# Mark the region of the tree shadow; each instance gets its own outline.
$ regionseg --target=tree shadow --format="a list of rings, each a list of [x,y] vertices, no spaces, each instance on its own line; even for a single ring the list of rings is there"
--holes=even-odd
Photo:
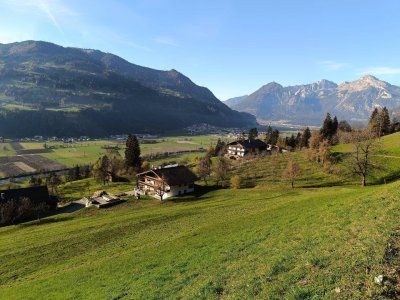
[[[21,227],[25,227],[36,226],[54,223],[62,222],[67,221],[73,219],[73,216],[63,216],[65,217],[51,218],[45,218],[37,220],[33,219],[34,220],[27,220],[22,223],[19,223],[18,226]]]
[[[190,194],[174,196],[172,199],[168,199],[167,201],[174,202],[189,202],[203,200],[208,199],[208,197],[202,197],[206,194],[213,191],[219,190],[224,188],[219,186],[213,185],[195,185],[194,190],[194,192]]]
[[[65,213],[72,213],[81,209],[85,208],[85,205],[80,203],[71,203],[61,208],[58,208],[53,215]]]

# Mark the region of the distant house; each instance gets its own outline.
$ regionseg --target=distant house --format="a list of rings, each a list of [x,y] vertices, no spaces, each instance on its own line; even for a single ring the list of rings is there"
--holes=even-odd
[[[227,156],[232,159],[236,159],[241,158],[248,154],[259,154],[267,151],[268,145],[264,142],[258,139],[254,139],[256,140],[240,140],[232,142],[227,145]]]
[[[177,165],[168,165],[170,166],[161,167],[137,174],[137,192],[149,195],[158,198],[162,200],[174,196],[190,193],[194,191],[194,183],[197,179],[196,175],[185,166]]]
[[[49,210],[53,210],[57,208],[57,199],[49,196],[48,190],[46,186],[40,186],[36,187],[32,187],[6,190],[0,190],[0,224],[5,224],[11,222],[9,220],[20,221],[28,219],[41,212]],[[30,204],[21,211],[21,207],[27,203],[24,203],[23,199],[28,199]]]

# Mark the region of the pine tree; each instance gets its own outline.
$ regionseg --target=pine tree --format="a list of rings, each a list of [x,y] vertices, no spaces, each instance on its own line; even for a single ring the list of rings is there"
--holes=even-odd
[[[332,138],[336,135],[338,127],[338,121],[336,116],[332,119],[329,113],[327,113],[326,117],[320,130],[320,133],[323,139],[327,139],[330,142],[332,142]]]
[[[270,142],[271,145],[276,145],[278,142],[280,133],[279,130],[275,129],[276,130],[273,130],[272,136]]]
[[[335,116],[332,122],[331,131],[331,137],[337,133],[338,125],[338,121],[336,116]]]
[[[380,121],[380,115],[379,111],[377,107],[375,107],[370,117],[369,121],[368,126],[370,129],[374,134],[374,135],[379,136],[380,134],[381,129],[380,126],[381,126]]]
[[[301,148],[302,135],[299,131],[296,136],[295,142],[295,146],[296,148],[300,147]]]
[[[288,146],[292,148],[292,149],[296,148],[296,138],[293,133],[290,137],[291,138],[287,137],[286,136],[285,142],[286,146]]]
[[[77,164],[74,168],[74,180],[78,180],[81,179],[80,168]]]
[[[304,129],[302,136],[301,143],[301,147],[308,148],[309,146],[309,140],[311,136],[311,132],[309,128],[310,127],[308,127]]]
[[[225,151],[225,144],[219,137],[216,144],[216,145],[214,149],[214,156],[217,156],[223,154]]]
[[[248,139],[251,141],[255,140],[258,136],[258,132],[257,128],[251,128],[249,131],[248,135]]]
[[[385,105],[385,107],[381,110],[380,114],[381,126],[381,131],[383,134],[387,134],[391,132],[390,131],[391,123],[389,114],[388,110]]]
[[[266,131],[265,138],[265,143],[270,144],[272,144],[272,142],[271,142],[273,138],[273,130],[271,126],[268,126]]]
[[[139,170],[141,165],[141,159],[140,154],[141,154],[139,142],[136,136],[131,134],[129,134],[126,142],[125,157],[125,163],[127,167],[131,167],[137,170]]]
[[[332,119],[330,115],[330,113],[327,113],[326,117],[320,130],[321,136],[322,134],[323,139],[330,139],[332,130]]]

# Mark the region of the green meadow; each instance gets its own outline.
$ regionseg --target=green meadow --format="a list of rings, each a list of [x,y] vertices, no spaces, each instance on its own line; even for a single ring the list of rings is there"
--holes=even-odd
[[[9,143],[0,143],[0,157],[3,156],[12,156],[16,154],[16,153]]]
[[[53,142],[45,143],[49,147],[53,147],[53,152],[40,154],[41,155],[58,162],[67,166],[83,165],[93,163],[101,156],[106,153],[105,146],[117,146],[120,148],[119,152],[123,157],[125,144],[121,141],[109,140],[99,140],[97,141],[87,141],[68,144],[67,143]],[[206,149],[211,145],[215,145],[219,136],[215,135],[201,135],[199,136],[181,136],[163,137],[155,139],[156,143],[145,143],[141,144],[141,151],[143,155],[154,153],[174,152],[186,150],[192,150],[202,148]],[[151,162],[155,164],[162,163],[166,161],[173,161],[191,159],[197,155],[202,155],[198,153],[196,155],[190,154],[183,154],[173,155],[170,157],[152,160]],[[44,149],[44,142],[22,142],[23,149]]]
[[[151,199],[132,200],[122,205],[104,210],[88,209],[47,218],[42,221],[0,228],[0,260],[2,267],[0,275],[0,293],[4,299],[138,299],[183,298],[187,299],[248,298],[271,299],[343,299],[374,298],[385,289],[373,284],[373,277],[384,272],[383,261],[389,236],[398,226],[397,220],[400,216],[400,187],[398,182],[391,184],[364,188],[352,186],[342,187],[270,190],[262,187],[236,190],[199,187],[195,196],[187,196],[163,203]],[[370,273],[366,275],[365,268],[370,268]]]
[[[383,149],[390,155],[384,158],[391,169],[381,170],[368,179],[369,187],[360,187],[358,178],[354,178],[346,168],[346,157],[326,169],[309,159],[303,151],[290,154],[302,171],[293,188],[280,177],[287,163],[288,155],[267,156],[248,161],[236,161],[230,175],[239,175],[242,179],[242,189],[218,188],[212,178],[208,186],[199,181],[194,194],[161,201],[145,197],[138,200],[131,198],[121,205],[101,210],[90,208],[72,212],[68,210],[41,220],[0,228],[0,296],[5,299],[253,299],[386,299],[393,298],[397,291],[396,262],[400,260],[395,250],[400,244],[396,234],[399,230],[400,206],[400,176],[392,177],[392,182],[380,185],[382,177],[387,177],[400,170],[396,156],[399,133],[382,139]],[[100,189],[116,193],[132,190],[132,183],[114,183],[104,186],[91,178],[61,185],[58,191],[67,201],[78,199],[84,195]],[[347,153],[350,146],[333,147],[335,153]],[[385,275],[384,285],[374,284],[374,277]]]

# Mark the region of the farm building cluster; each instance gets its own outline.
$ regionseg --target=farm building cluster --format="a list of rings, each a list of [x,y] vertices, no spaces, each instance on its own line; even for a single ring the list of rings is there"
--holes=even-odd
[[[272,154],[277,153],[286,152],[286,150],[275,145],[268,144],[264,142],[259,139],[252,140],[238,140],[227,144],[227,156],[231,159],[239,159],[244,157],[247,155]]]

